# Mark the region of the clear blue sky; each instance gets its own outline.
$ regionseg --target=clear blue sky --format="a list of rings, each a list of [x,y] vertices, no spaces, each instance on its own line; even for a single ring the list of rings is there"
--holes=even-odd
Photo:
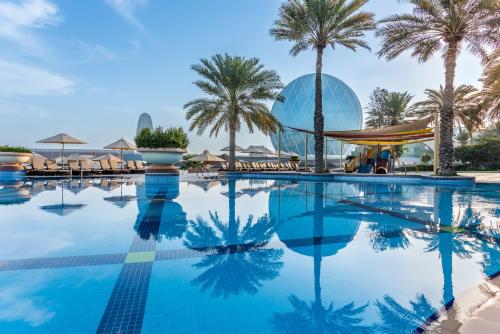
[[[189,67],[203,57],[208,57],[216,53],[226,53],[250,57],[256,56],[269,68],[278,71],[284,83],[314,70],[315,54],[311,51],[292,58],[289,54],[290,43],[275,41],[268,35],[283,0],[5,0],[0,3],[0,144],[39,146],[37,140],[61,132],[72,134],[89,142],[88,147],[101,147],[122,136],[132,141],[139,113],[148,112],[156,125],[188,127],[182,108],[183,104],[201,94],[191,83],[197,78]],[[345,49],[329,50],[325,53],[324,72],[337,76],[351,86],[365,107],[371,91],[378,86],[400,91],[407,90],[418,100],[425,88],[437,88],[443,81],[442,59],[438,56],[428,63],[419,64],[407,55],[389,63],[362,49],[355,53]],[[479,61],[464,52],[459,58],[456,82],[481,86],[477,80],[482,72]],[[392,13],[409,11],[412,6],[393,0],[371,0],[366,7],[380,19]],[[225,133],[218,138],[199,137],[194,133],[190,133],[191,142],[190,151],[198,152],[206,147],[215,152],[228,143]],[[270,141],[261,134],[250,135],[244,130],[237,139],[238,145],[261,144],[270,146]],[[379,42],[370,32],[367,38],[373,50],[378,50]]]

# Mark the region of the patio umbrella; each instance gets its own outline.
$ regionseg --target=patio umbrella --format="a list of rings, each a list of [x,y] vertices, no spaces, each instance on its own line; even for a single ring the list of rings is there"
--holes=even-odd
[[[267,164],[268,156],[269,155],[276,155],[276,152],[273,151],[264,146],[261,150],[262,150],[262,151],[265,155],[266,162]]]
[[[86,206],[85,204],[76,203],[74,204],[65,204],[64,201],[64,189],[62,184],[61,186],[61,203],[57,204],[46,205],[40,206],[40,210],[41,209],[47,212],[55,214],[60,216],[64,216],[73,212]]]
[[[126,206],[131,202],[137,199],[137,196],[127,195],[123,195],[123,186],[124,182],[120,182],[120,195],[118,196],[105,197],[104,200],[110,202],[117,207],[122,208]]]
[[[37,153],[33,153],[31,158],[32,162],[34,160],[39,160],[43,161],[47,160],[47,158]]]
[[[210,153],[208,150],[205,150],[202,154],[194,156],[186,161],[201,162],[208,163],[219,162],[223,162],[227,161],[223,159]]]
[[[118,140],[104,147],[106,149],[112,149],[116,150],[119,149],[120,151],[120,158],[123,163],[123,150],[135,150],[136,146],[128,141],[126,140],[123,137]],[[121,166],[120,164],[121,168],[123,168],[122,164]]]
[[[247,149],[240,151],[243,153],[249,153],[251,158],[251,154],[263,154],[263,150],[255,146],[250,145]]]
[[[235,151],[238,152],[245,150],[241,147],[237,145],[235,145]],[[231,147],[227,146],[223,148],[219,151],[225,152],[223,151],[228,151],[230,150],[229,148]]]
[[[115,155],[108,153],[103,155],[102,155],[91,160],[96,161],[107,160],[119,162],[120,163],[124,161]]]
[[[67,157],[65,157],[61,156],[56,158],[56,163],[61,164],[65,164],[69,162],[67,161],[74,161],[89,160],[93,158],[93,157],[94,156],[90,155],[72,154]]]
[[[62,133],[37,141],[37,143],[51,143],[60,144],[62,145],[61,150],[61,156],[64,157],[64,148],[65,144],[86,144],[86,142],[76,138],[64,133]]]

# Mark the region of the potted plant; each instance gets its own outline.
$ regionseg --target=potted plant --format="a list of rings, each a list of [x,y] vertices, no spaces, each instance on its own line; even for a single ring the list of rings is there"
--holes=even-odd
[[[22,169],[21,164],[27,162],[31,159],[32,155],[31,151],[24,147],[16,147],[5,145],[0,147],[0,164],[2,170],[18,170]]]
[[[175,128],[173,127],[165,129],[158,127],[152,131],[147,128],[143,129],[134,139],[139,152],[141,153],[144,160],[150,164],[149,170],[156,172],[177,170],[174,165],[180,162],[184,153],[185,153],[189,142],[187,135],[182,128]]]

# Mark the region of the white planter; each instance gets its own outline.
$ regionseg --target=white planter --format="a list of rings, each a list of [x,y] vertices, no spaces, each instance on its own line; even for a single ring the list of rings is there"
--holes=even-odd
[[[0,152],[0,163],[9,164],[19,164],[28,162],[31,159],[32,155],[31,153],[27,153],[7,152]]]
[[[180,162],[182,158],[183,154],[187,152],[186,149],[176,148],[160,148],[156,149],[150,148],[139,148],[138,150],[141,154],[144,160],[150,164],[156,164],[160,165],[165,164],[176,164]]]

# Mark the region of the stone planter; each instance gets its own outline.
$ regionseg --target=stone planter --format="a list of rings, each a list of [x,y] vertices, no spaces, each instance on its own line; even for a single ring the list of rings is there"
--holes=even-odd
[[[27,162],[32,158],[32,153],[27,153],[7,152],[0,152],[0,170],[6,170],[13,171],[22,170],[22,164]]]
[[[186,153],[186,149],[176,148],[141,148],[137,151],[141,153],[143,158],[149,165],[145,173],[157,173],[174,174],[178,174],[178,168],[174,165],[180,162],[184,153]]]

